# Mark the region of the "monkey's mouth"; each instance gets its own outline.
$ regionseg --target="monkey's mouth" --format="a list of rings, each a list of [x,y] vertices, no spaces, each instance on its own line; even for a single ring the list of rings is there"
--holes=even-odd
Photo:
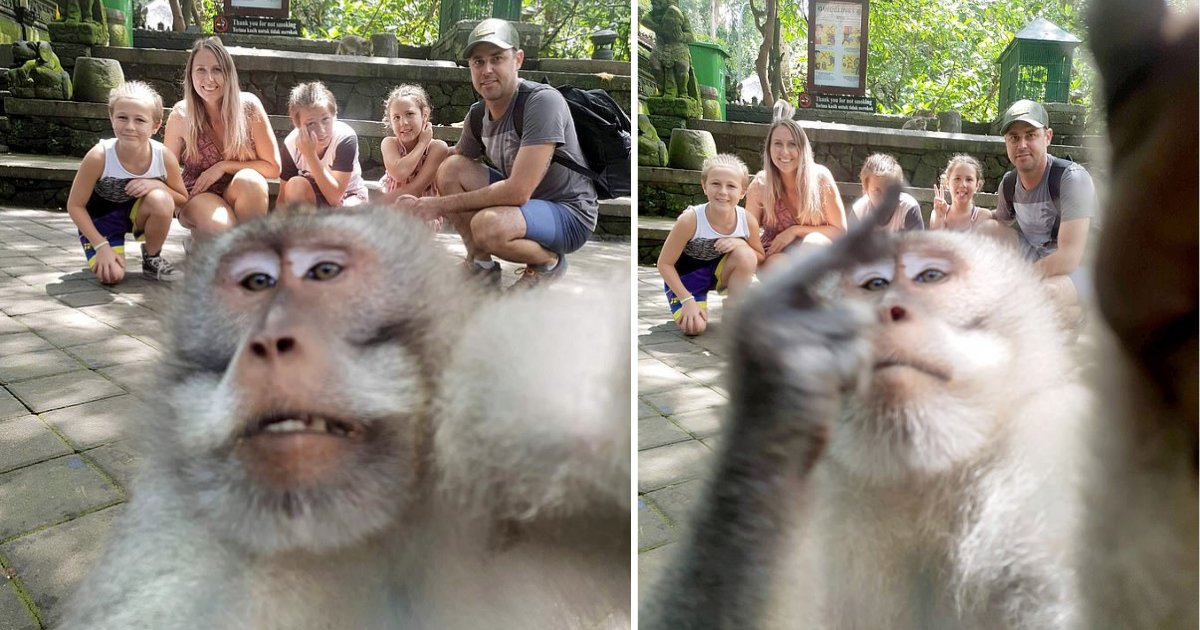
[[[905,368],[924,373],[940,380],[946,381],[950,381],[950,374],[938,366],[923,362],[908,359],[892,358],[878,361],[874,364],[874,370],[878,372],[895,368]]]
[[[282,413],[263,417],[256,422],[251,422],[243,436],[247,438],[263,435],[315,434],[355,439],[361,437],[365,431],[359,422],[323,415]]]

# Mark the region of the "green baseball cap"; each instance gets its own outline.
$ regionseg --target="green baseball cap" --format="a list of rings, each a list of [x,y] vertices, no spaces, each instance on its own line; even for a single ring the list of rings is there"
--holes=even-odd
[[[504,50],[520,48],[520,42],[519,35],[515,27],[508,21],[496,18],[489,18],[478,23],[469,35],[462,54],[462,58],[469,58],[471,51],[475,45],[486,42],[495,45]]]
[[[1002,115],[1000,130],[1001,135],[1005,134],[1010,126],[1014,123],[1020,121],[1026,122],[1036,128],[1049,128],[1049,120],[1047,111],[1040,103],[1030,100],[1020,100],[1013,103]]]

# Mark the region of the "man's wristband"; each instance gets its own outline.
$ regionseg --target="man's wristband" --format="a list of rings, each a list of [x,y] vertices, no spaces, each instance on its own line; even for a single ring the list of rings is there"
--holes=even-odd
[[[679,300],[680,305],[681,305],[689,301],[694,301],[695,299],[694,295],[690,295],[688,296]]]

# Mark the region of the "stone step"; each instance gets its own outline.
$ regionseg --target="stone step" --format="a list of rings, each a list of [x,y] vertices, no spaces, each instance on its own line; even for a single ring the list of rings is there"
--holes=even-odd
[[[56,156],[10,153],[0,155],[0,202],[13,201],[25,206],[63,209],[73,180],[80,162],[80,158],[65,156]],[[596,238],[629,240],[631,232],[631,199],[626,197],[600,201]],[[377,181],[365,181],[373,202],[382,198]],[[270,192],[273,199],[278,191],[278,180],[269,180]]]

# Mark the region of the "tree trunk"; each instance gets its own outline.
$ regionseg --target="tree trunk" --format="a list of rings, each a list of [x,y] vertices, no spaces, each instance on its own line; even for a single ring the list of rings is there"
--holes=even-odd
[[[186,24],[184,18],[184,13],[180,4],[180,0],[169,0],[169,4],[173,19],[172,28],[173,32],[183,32],[186,28]]]
[[[772,107],[775,101],[769,69],[771,51],[776,45],[777,35],[779,31],[778,8],[777,0],[765,0],[765,6],[763,10],[759,11],[751,0],[750,7],[755,19],[756,26],[763,38],[755,64],[756,72],[758,76],[763,93],[763,106]]]
[[[709,9],[710,16],[708,33],[711,38],[716,39],[719,22],[718,16],[720,7],[720,0],[710,0]]]

